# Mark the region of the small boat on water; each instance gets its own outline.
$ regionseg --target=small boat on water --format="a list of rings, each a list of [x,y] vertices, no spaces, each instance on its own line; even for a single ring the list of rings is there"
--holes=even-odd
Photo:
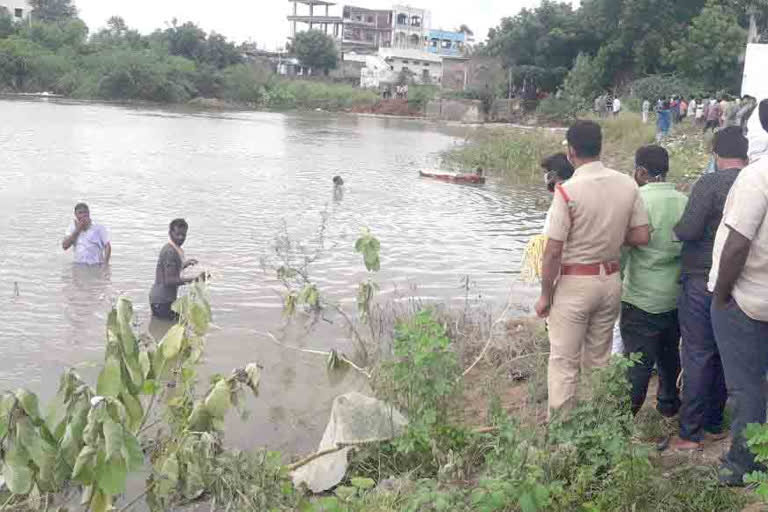
[[[485,184],[486,180],[485,176],[482,175],[482,171],[478,173],[454,173],[438,171],[420,171],[419,174],[422,177],[430,178],[453,183],[484,184]]]

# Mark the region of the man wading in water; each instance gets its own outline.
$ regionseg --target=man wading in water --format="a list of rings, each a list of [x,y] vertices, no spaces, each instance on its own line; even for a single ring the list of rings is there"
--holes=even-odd
[[[104,226],[92,223],[88,205],[84,203],[78,203],[74,209],[75,217],[67,230],[66,235],[62,242],[62,247],[65,251],[74,246],[74,262],[79,264],[92,265],[108,264],[111,256],[111,245],[108,231]]]
[[[179,286],[186,285],[198,280],[205,280],[206,276],[205,271],[192,278],[181,278],[182,270],[198,263],[195,259],[185,260],[184,253],[181,248],[185,241],[188,229],[188,223],[183,219],[175,219],[169,225],[169,241],[162,249],[159,256],[156,269],[156,279],[150,293],[150,303],[153,316],[169,320],[177,320],[178,316],[171,308],[172,303],[176,300]]]

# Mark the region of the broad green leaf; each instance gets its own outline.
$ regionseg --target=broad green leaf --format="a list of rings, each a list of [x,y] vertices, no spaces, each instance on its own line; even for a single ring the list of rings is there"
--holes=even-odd
[[[260,379],[261,377],[261,368],[258,364],[254,363],[249,363],[245,368],[248,378],[246,384],[253,392],[254,396],[258,397]]]
[[[102,396],[113,397],[117,397],[122,388],[121,371],[120,363],[115,356],[108,356],[103,369],[98,378],[97,385],[97,393]]]
[[[202,402],[195,405],[189,419],[188,429],[191,431],[203,432],[211,430],[212,426],[212,415]]]
[[[171,454],[162,464],[155,489],[159,496],[170,496],[175,490],[178,482],[179,474],[179,466],[177,458],[175,454]]]
[[[123,437],[123,427],[108,417],[103,424],[103,431],[105,442],[105,450],[107,458],[111,458],[121,454],[124,446]]]
[[[205,490],[205,484],[202,475],[202,471],[197,460],[195,459],[190,459],[186,465],[186,474],[183,483],[183,493],[185,498],[189,500],[194,500],[201,496]]]
[[[136,437],[131,434],[126,432],[124,436],[124,443],[123,456],[126,461],[128,470],[131,471],[135,471],[144,466],[144,454]]]
[[[141,370],[144,378],[146,379],[150,372],[151,368],[151,364],[150,357],[147,351],[142,350],[139,354],[138,359]]]
[[[144,412],[140,401],[135,397],[129,393],[123,392],[120,396],[123,404],[127,412],[129,421],[129,426],[132,431],[138,428],[143,418]]]
[[[38,468],[37,483],[41,491],[46,492],[52,492],[57,490],[57,480],[56,476],[57,460],[57,449],[41,439],[40,444],[40,453],[33,459]]]
[[[83,447],[78,456],[75,463],[72,474],[72,479],[83,483],[87,483],[93,480],[95,467],[97,460],[97,449],[91,445]]]
[[[375,482],[373,479],[369,478],[355,477],[350,480],[350,483],[353,487],[364,490],[369,490],[375,488]]]
[[[35,394],[23,389],[16,390],[16,397],[26,414],[34,421],[39,420],[41,416],[39,410],[38,398]]]
[[[184,326],[177,324],[170,328],[160,343],[160,347],[163,357],[167,360],[171,359],[177,356],[181,349],[183,337],[184,337]]]
[[[131,301],[124,297],[119,297],[117,304],[117,317],[124,354],[129,356],[135,354],[137,347],[137,341],[131,325],[131,321],[133,317],[133,307]]]
[[[127,476],[127,467],[126,462],[122,455],[118,453],[119,454],[108,457],[104,462],[98,466],[97,475],[97,482],[99,487],[105,494],[116,495],[125,492],[125,487]]]
[[[5,452],[5,456],[2,467],[2,475],[8,488],[12,493],[23,495],[29,493],[32,488],[33,480],[33,473],[30,467],[28,458],[22,449],[12,444],[11,447]]]
[[[144,381],[144,374],[139,362],[138,357],[135,353],[131,355],[126,355],[123,359],[124,363],[134,387],[137,389],[141,389]]]
[[[62,436],[66,427],[67,419],[67,410],[66,406],[63,402],[61,394],[57,394],[49,403],[45,420],[47,427],[56,439],[60,439]]]
[[[99,490],[95,491],[95,492],[91,501],[91,512],[105,512],[112,508],[112,503],[111,496]]]
[[[232,405],[231,398],[231,392],[228,384],[225,379],[220,379],[215,385],[205,400],[205,406],[209,413],[215,418],[223,418]]]
[[[72,472],[72,466],[64,459],[64,454],[60,451],[56,457],[54,469],[54,482],[56,487],[60,489],[63,485],[66,482],[70,479]]]
[[[203,305],[197,302],[192,302],[190,309],[190,320],[196,333],[200,335],[205,334],[208,328],[210,320],[208,311],[206,309]]]
[[[16,403],[16,398],[10,393],[5,392],[0,395],[0,439],[6,436],[8,429],[11,412]]]

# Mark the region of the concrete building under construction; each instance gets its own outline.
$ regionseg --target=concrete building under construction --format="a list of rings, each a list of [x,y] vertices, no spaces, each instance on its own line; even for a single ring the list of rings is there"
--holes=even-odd
[[[334,16],[330,15],[329,8],[337,4],[323,0],[288,0],[293,4],[292,13],[287,18],[291,25],[291,30],[290,37],[294,38],[298,30],[298,24],[308,25],[308,30],[320,30],[336,38],[340,37],[342,31],[343,19],[339,16]]]

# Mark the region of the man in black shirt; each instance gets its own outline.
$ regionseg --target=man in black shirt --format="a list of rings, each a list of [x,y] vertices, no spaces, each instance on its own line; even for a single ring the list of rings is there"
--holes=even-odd
[[[199,279],[205,280],[205,272],[193,278],[181,278],[182,270],[198,263],[195,259],[185,260],[184,253],[181,248],[186,239],[188,228],[187,222],[183,219],[175,219],[169,225],[169,242],[161,249],[156,268],[156,279],[150,293],[150,303],[153,316],[169,320],[175,320],[179,317],[171,308],[173,302],[177,299],[178,287],[186,285]]]
[[[718,439],[728,434],[723,431],[723,412],[727,397],[723,368],[713,332],[710,315],[712,296],[707,288],[715,236],[721,221],[726,198],[741,169],[748,164],[748,143],[740,127],[728,127],[716,133],[712,144],[717,168],[716,172],[703,175],[694,185],[684,215],[674,229],[676,236],[683,242],[681,275],[682,287],[678,303],[679,318],[682,340],[683,393],[679,436],[671,440],[670,447],[676,450],[697,450],[704,439]]]

